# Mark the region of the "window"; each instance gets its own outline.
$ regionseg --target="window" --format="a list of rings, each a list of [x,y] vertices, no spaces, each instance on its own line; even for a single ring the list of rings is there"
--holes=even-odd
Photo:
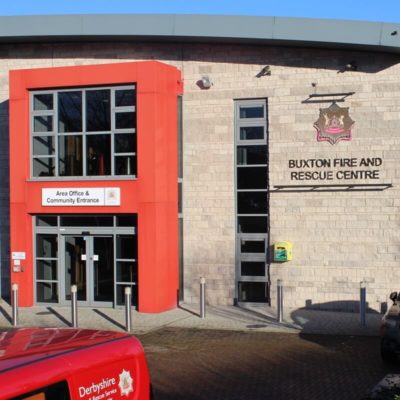
[[[67,382],[63,381],[58,383],[50,385],[46,387],[38,389],[32,392],[28,393],[13,398],[10,400],[69,400],[70,398],[69,390]]]
[[[116,215],[106,214],[66,214],[62,215],[35,215],[35,269],[36,303],[41,304],[70,304],[71,298],[71,284],[77,284],[78,294],[78,300],[82,302],[101,302],[102,306],[125,305],[124,288],[130,285],[132,292],[132,305],[137,307],[138,287],[138,258],[137,237],[136,233],[138,221],[137,214],[120,214]]]
[[[267,128],[267,103],[265,99],[256,99],[252,100],[238,100],[235,105],[236,180],[236,288],[237,302],[267,302],[269,297],[269,286],[266,262],[267,256],[269,219],[268,173]]]
[[[132,298],[137,298],[137,279],[138,281],[137,272],[137,239],[136,235],[120,235],[116,235],[116,277],[117,305],[125,305],[124,293],[125,287],[131,287],[132,293]]]
[[[38,234],[36,241],[36,286],[38,302],[54,303],[58,303],[58,238],[56,234]]]
[[[136,177],[137,173],[136,153],[137,149],[136,130],[136,85],[127,86],[99,88],[85,88],[49,91],[35,91],[31,93],[31,152],[32,156],[31,171],[32,178],[57,177],[79,177],[120,176]]]

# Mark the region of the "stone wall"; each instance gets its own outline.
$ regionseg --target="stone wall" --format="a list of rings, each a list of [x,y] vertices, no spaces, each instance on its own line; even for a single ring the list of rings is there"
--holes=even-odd
[[[274,306],[276,279],[284,279],[286,306],[296,308],[312,305],[324,308],[352,309],[359,295],[360,280],[367,281],[367,300],[371,309],[380,310],[390,291],[397,289],[399,277],[399,200],[398,185],[400,170],[397,166],[400,147],[400,66],[398,57],[390,54],[335,50],[243,45],[201,44],[113,43],[83,43],[57,44],[4,45],[0,46],[0,134],[4,145],[0,149],[1,176],[5,175],[7,161],[8,70],[13,69],[91,64],[155,59],[175,66],[182,71],[184,79],[183,122],[184,169],[183,193],[185,288],[185,302],[198,302],[199,276],[207,278],[207,301],[212,304],[232,304],[235,296],[234,135],[234,99],[267,98],[269,114],[270,202],[270,242],[285,240],[293,242],[295,258],[290,262],[270,265],[271,299]],[[294,181],[290,179],[289,159],[359,159],[367,157],[382,159],[377,182],[394,184],[391,188],[380,191],[276,192],[274,185],[313,184],[327,183],[322,181]],[[327,107],[330,103],[307,103],[310,93],[327,94],[353,92],[340,106],[348,108],[355,123],[352,141],[342,141],[334,145],[316,140],[316,130],[312,127],[319,115],[319,108]],[[8,180],[0,179],[1,242],[1,267],[3,286],[8,274],[8,248],[5,244],[8,226]],[[214,83],[210,89],[202,90],[197,84],[203,75],[208,75]],[[370,180],[334,180],[329,184],[358,183],[371,183]],[[343,71],[344,64],[354,60],[359,68],[355,71]],[[256,77],[265,65],[270,65],[272,75]],[[345,168],[334,167],[334,172]]]

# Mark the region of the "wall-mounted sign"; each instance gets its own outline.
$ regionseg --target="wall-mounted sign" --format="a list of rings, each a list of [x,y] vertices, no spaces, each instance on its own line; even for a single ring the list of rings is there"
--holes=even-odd
[[[26,258],[26,252],[19,251],[15,252],[16,251],[12,252],[12,260],[25,260]]]
[[[311,159],[294,159],[288,160],[288,167],[290,171],[290,180],[303,181],[336,180],[340,181],[353,180],[376,180],[380,179],[380,166],[381,168],[384,160],[380,157],[365,157],[361,158],[331,158]]]
[[[42,188],[42,206],[120,206],[120,188],[117,188],[112,188]]]
[[[314,124],[317,131],[317,141],[328,141],[331,145],[335,144],[339,141],[344,140],[348,141],[351,140],[351,129],[355,122],[349,117],[349,108],[341,108],[335,102],[327,108],[321,108],[319,118]]]

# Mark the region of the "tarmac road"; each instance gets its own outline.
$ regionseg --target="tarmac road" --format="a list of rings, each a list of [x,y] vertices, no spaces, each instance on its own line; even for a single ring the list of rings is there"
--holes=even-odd
[[[378,337],[362,336],[304,335],[306,334],[231,331],[171,328],[163,328],[139,336],[146,350],[156,400],[266,400],[361,400],[387,373],[400,373],[400,366],[385,366],[380,359]]]

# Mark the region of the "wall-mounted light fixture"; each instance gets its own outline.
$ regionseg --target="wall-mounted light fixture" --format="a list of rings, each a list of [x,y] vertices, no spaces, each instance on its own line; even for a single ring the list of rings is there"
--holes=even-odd
[[[266,76],[270,76],[271,74],[271,70],[269,65],[267,65],[261,69],[260,72],[257,73],[256,77],[261,78],[259,77]]]
[[[398,31],[396,30],[395,30],[391,32],[391,36],[395,36],[398,35]]]
[[[318,82],[312,82],[311,85],[314,89],[314,95],[316,93],[318,84],[316,83]]]
[[[202,76],[201,79],[196,82],[197,85],[202,89],[210,89],[213,84],[209,76],[205,75],[206,76]]]
[[[338,73],[342,73],[350,71],[356,71],[358,70],[358,66],[356,62],[355,61],[351,61],[351,62],[346,63],[342,68],[337,71]]]
[[[345,65],[345,70],[348,71],[356,71],[358,68],[357,64],[353,61],[350,62]]]

